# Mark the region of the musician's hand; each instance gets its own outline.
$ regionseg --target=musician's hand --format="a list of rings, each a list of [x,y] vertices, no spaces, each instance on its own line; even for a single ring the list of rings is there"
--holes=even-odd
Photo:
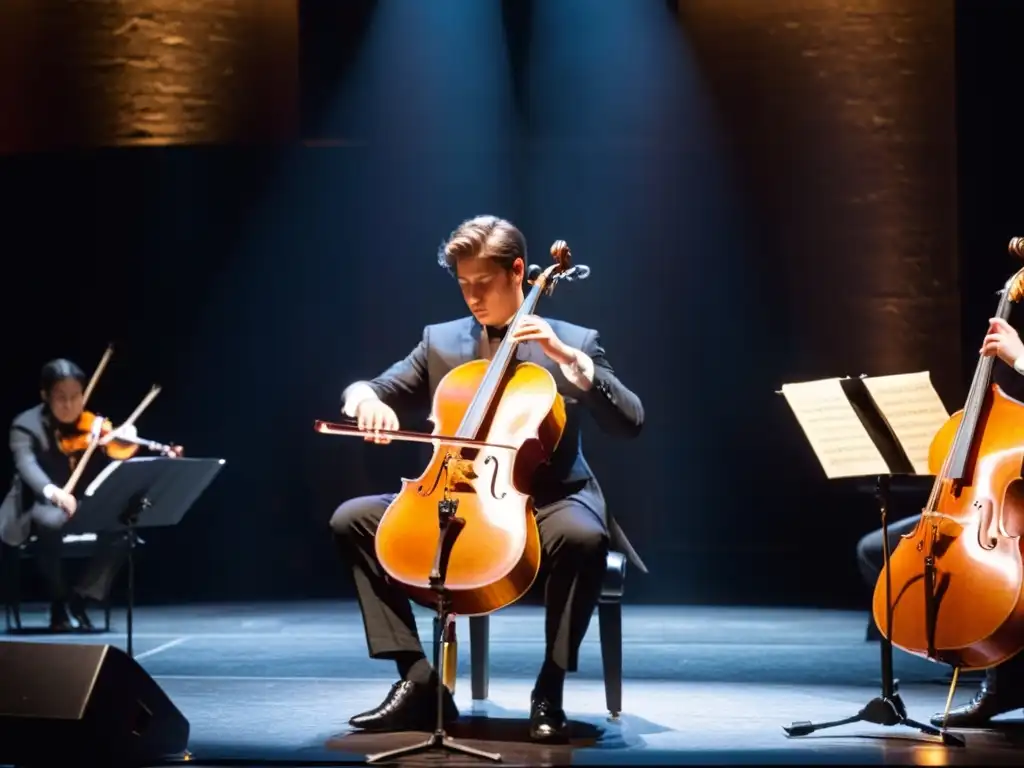
[[[51,498],[51,502],[67,513],[69,517],[73,515],[77,508],[77,500],[74,495],[66,492],[59,488],[52,492]]]
[[[125,424],[116,428],[100,439],[99,444],[103,446],[119,438],[134,439],[138,438],[138,432],[137,427],[133,424]]]
[[[1017,331],[1004,320],[992,317],[987,334],[984,339],[981,350],[981,354],[987,356],[997,356],[1011,366],[1024,355],[1024,345]]]
[[[548,323],[541,318],[533,315],[525,315],[512,332],[512,338],[518,342],[532,341],[538,343],[546,355],[558,365],[571,364],[575,358],[573,349],[559,340]]]
[[[369,398],[359,403],[356,409],[356,419],[358,429],[369,432],[380,430],[387,430],[394,431],[399,429],[399,420],[394,410],[377,398]],[[368,435],[364,440],[378,444],[385,444],[390,443],[390,438],[383,436],[376,436]]]

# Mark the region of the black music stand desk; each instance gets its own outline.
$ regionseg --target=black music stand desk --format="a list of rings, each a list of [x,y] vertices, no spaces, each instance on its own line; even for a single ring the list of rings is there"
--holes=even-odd
[[[66,535],[79,535],[89,533],[123,533],[128,549],[127,654],[133,656],[134,552],[138,528],[157,528],[177,525],[197,499],[210,484],[226,462],[222,459],[200,458],[141,457],[112,463],[105,468],[86,490],[76,512],[61,530]]]

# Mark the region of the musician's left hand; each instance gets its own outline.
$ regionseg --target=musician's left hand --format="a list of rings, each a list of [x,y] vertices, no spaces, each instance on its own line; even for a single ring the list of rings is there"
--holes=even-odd
[[[1024,355],[1024,344],[1016,330],[1005,321],[999,318],[992,318],[981,349],[981,354],[987,356],[997,356],[1012,367],[1016,361]]]
[[[546,355],[557,364],[562,365],[571,364],[575,359],[575,350],[559,340],[548,323],[541,318],[533,315],[525,315],[512,332],[512,338],[518,342],[531,341],[538,343]]]

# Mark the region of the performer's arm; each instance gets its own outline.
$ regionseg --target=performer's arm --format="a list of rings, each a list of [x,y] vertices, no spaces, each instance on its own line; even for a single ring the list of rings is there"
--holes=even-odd
[[[609,434],[625,437],[636,437],[643,427],[644,413],[640,399],[619,381],[607,360],[596,331],[588,330],[579,349],[558,338],[548,322],[536,316],[524,316],[512,332],[513,338],[521,342],[530,341],[536,342],[548,357],[560,366],[563,375],[583,393],[581,400],[590,410],[600,428]]]
[[[405,410],[425,403],[428,390],[427,365],[428,330],[424,329],[423,337],[417,346],[403,359],[395,363],[377,377],[369,381],[358,381],[347,387],[342,394],[342,410],[345,415],[354,418],[358,404],[368,399],[379,399],[395,410]]]
[[[560,366],[565,377],[585,393],[582,401],[590,410],[600,428],[607,433],[624,437],[635,437],[641,432],[644,421],[644,412],[641,399],[618,379],[606,357],[597,332],[590,330],[581,350],[570,349],[575,360]]]
[[[10,433],[10,446],[16,470],[23,482],[27,485],[37,494],[49,501],[53,500],[54,493],[59,489],[50,479],[39,463],[33,448],[33,439],[30,433],[17,426],[12,426]]]

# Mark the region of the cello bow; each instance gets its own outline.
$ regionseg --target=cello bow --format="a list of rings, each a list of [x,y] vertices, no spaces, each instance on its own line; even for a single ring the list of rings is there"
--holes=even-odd
[[[508,450],[517,450],[517,446],[488,442],[484,440],[432,434],[406,430],[388,430],[384,429],[370,430],[362,430],[352,424],[340,423],[317,419],[314,423],[314,431],[323,434],[343,436],[356,436],[364,438],[386,438],[392,441],[401,441],[421,443],[438,443],[454,447],[481,448],[490,448]]]

